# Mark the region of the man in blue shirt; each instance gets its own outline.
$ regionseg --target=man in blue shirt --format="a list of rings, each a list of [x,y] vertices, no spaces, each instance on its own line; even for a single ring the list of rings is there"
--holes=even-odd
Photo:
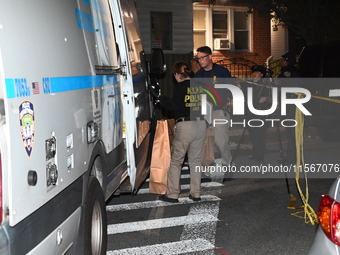
[[[221,163],[224,167],[230,165],[232,158],[229,145],[229,135],[230,119],[230,115],[226,109],[228,101],[228,97],[227,94],[228,90],[224,89],[215,89],[213,86],[215,82],[216,84],[217,78],[231,78],[231,75],[228,69],[216,64],[212,60],[212,52],[209,46],[204,46],[197,49],[197,54],[194,58],[200,63],[201,69],[196,72],[194,76],[196,78],[210,78],[212,79],[207,86],[211,93],[207,96],[207,100],[212,103],[213,107],[213,119],[222,119],[226,120],[226,124],[217,124],[213,127],[215,135],[214,139],[215,143],[218,148],[221,155]],[[216,98],[211,98],[211,95],[215,97]]]

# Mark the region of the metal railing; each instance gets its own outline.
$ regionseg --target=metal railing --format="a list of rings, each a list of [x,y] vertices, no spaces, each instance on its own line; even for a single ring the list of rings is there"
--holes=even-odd
[[[227,68],[231,73],[232,77],[239,78],[247,78],[251,77],[251,67],[256,64],[255,62],[242,58],[228,58],[217,61],[216,63]],[[276,75],[280,72],[280,68],[279,63],[280,59],[274,59],[271,55],[266,61],[265,67],[268,69],[267,77],[276,77]]]
[[[242,58],[228,58],[217,61],[216,63],[227,68],[231,73],[232,77],[241,78],[246,78],[251,77],[251,67],[256,64],[255,62]]]

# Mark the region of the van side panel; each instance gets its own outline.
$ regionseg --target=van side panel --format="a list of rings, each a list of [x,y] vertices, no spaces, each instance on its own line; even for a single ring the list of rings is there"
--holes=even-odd
[[[8,198],[4,206],[8,208],[11,227],[15,225],[53,198],[92,167],[88,165],[95,143],[88,143],[87,124],[94,121],[99,125],[100,139],[104,144],[106,156],[116,148],[124,151],[123,140],[123,113],[121,99],[120,74],[95,76],[95,66],[111,64],[117,65],[118,61],[115,52],[115,42],[109,51],[94,51],[97,45],[107,46],[108,42],[114,41],[112,23],[108,21],[111,16],[106,1],[106,7],[102,4],[94,5],[100,1],[91,1],[92,5],[86,5],[89,1],[79,1],[81,6],[75,1],[39,1],[33,5],[23,1],[10,2],[1,0],[0,21],[0,47],[2,54],[2,82],[5,86],[5,102],[8,146],[2,150],[2,156],[7,160],[8,170],[8,190],[6,194]],[[56,155],[51,159],[46,159],[45,141],[52,138],[56,141]],[[48,183],[50,173],[47,169],[51,164],[56,169],[58,176],[55,184]],[[96,37],[96,31],[91,31],[90,20],[96,20],[101,26],[102,32]],[[28,177],[32,171],[37,175],[36,185],[29,184]],[[105,176],[123,162],[106,169]],[[122,174],[115,177],[120,179]]]
[[[147,176],[149,170],[151,101],[148,83],[147,68],[139,68],[148,66],[146,59],[139,56],[143,51],[137,24],[134,0],[58,0],[12,1],[0,0],[0,107],[3,101],[4,108],[0,108],[0,154],[2,163],[1,189],[2,195],[3,219],[0,226],[0,236],[4,238],[0,243],[0,253],[5,252],[12,254],[79,254],[97,242],[103,243],[97,250],[106,251],[106,219],[104,197],[107,198],[124,183],[130,180],[130,191],[135,191]],[[99,220],[103,227],[95,233],[92,228]],[[100,204],[101,217],[91,217]]]
[[[65,235],[70,226],[62,226],[63,223],[80,207],[82,198],[82,178],[80,178],[72,184],[53,199],[41,207],[31,215],[13,227],[6,224],[3,227],[10,240],[9,244],[11,253],[9,254],[26,254],[40,243],[55,230],[58,229]],[[78,221],[73,221],[72,227],[75,231],[73,236],[68,233],[68,239],[64,235],[63,245],[60,247],[56,247],[58,254],[63,254],[59,251],[64,251],[66,247],[70,246],[78,236],[79,224],[79,218]],[[56,245],[56,235],[54,238],[54,243],[50,243],[50,252],[47,254],[54,254],[53,250]]]

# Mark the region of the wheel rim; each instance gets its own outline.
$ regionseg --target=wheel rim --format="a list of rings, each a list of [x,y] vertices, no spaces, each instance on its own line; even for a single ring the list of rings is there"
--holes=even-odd
[[[100,202],[96,201],[93,208],[92,220],[91,237],[92,255],[98,255],[101,253],[102,243],[103,235],[102,237],[103,229],[102,218],[103,216],[101,211]]]

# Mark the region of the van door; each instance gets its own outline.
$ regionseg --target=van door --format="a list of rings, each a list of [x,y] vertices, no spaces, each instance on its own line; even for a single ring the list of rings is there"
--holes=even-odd
[[[144,181],[148,174],[150,162],[149,161],[149,137],[151,112],[150,109],[150,95],[147,82],[146,70],[141,67],[147,64],[140,62],[146,60],[140,56],[144,54],[140,36],[136,10],[134,1],[130,0],[125,1],[110,1],[111,6],[114,17],[119,23],[115,24],[123,24],[115,27],[116,36],[123,36],[124,44],[118,43],[119,51],[121,55],[122,69],[126,73],[126,78],[123,85],[128,88],[126,96],[125,96],[127,107],[134,107],[134,115],[128,116],[126,126],[127,137],[130,145],[134,145],[133,150],[129,156],[131,160],[130,167],[135,159],[136,166],[136,170],[129,169],[130,182],[133,188],[137,188]],[[115,11],[120,10],[122,19],[119,19],[120,15]]]
[[[127,39],[127,43],[130,60],[130,65],[132,74],[135,106],[136,137],[135,148],[135,156],[137,164],[135,186],[136,187],[140,186],[147,176],[149,172],[150,160],[149,156],[150,138],[149,134],[150,130],[150,120],[152,116],[151,107],[153,107],[146,76],[147,71],[146,66],[142,43],[139,30],[139,27],[135,5],[135,1],[131,0],[120,0],[124,22]]]
[[[135,101],[133,87],[132,72],[131,68],[126,34],[124,25],[123,21],[121,17],[121,7],[119,1],[114,1],[110,0],[109,3],[110,5],[114,23],[114,27],[119,54],[120,66],[120,71],[123,76],[121,80],[122,97],[123,108],[124,131],[124,135],[126,142],[127,165],[128,169],[128,173],[130,180],[131,185],[133,190],[136,177],[136,164],[135,159],[134,148],[136,133],[135,110]]]

